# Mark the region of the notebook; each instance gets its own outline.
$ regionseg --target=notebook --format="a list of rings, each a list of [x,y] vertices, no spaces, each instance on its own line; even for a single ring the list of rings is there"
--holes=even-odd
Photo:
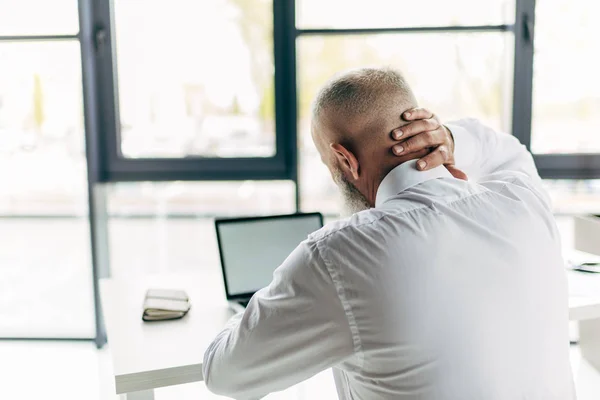
[[[182,318],[189,311],[191,304],[188,296],[185,291],[180,290],[162,289],[149,289],[146,293],[143,309],[143,314],[142,319],[145,321],[154,321],[175,319]]]

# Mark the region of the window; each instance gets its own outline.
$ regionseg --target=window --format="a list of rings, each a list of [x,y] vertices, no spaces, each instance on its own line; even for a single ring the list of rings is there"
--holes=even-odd
[[[285,36],[277,34],[274,22],[274,9],[279,6],[271,0],[217,0],[208,2],[185,0],[170,1],[167,13],[163,1],[119,0],[111,10],[108,4],[96,4],[101,10],[103,28],[112,25],[110,15],[114,13],[114,27],[100,29],[102,38],[97,55],[102,75],[113,82],[98,87],[104,106],[109,112],[100,114],[106,137],[100,158],[101,180],[190,180],[295,179],[295,156],[290,147],[295,137],[284,132],[294,122],[282,103],[276,107],[275,97],[286,78],[274,49]]]
[[[75,42],[0,42],[0,182],[0,213],[6,215],[87,215],[86,183],[86,164],[84,146],[80,60],[79,44]]]
[[[112,276],[120,277],[152,273],[177,273],[202,272],[220,273],[218,251],[213,220],[215,216],[225,217],[293,213],[295,209],[293,181],[274,181],[268,182],[244,181],[239,182],[154,182],[120,183],[109,185],[108,197],[111,267]]]
[[[555,215],[564,215],[569,216],[591,214],[600,214],[600,179],[582,180],[552,180],[546,179],[544,183],[545,188],[548,192],[552,200]]]
[[[600,109],[597,92],[599,80],[594,72],[599,63],[590,55],[598,52],[598,43],[594,40],[598,32],[597,26],[589,21],[597,5],[590,0],[547,2],[526,1],[517,2],[517,12],[515,58],[515,93],[513,105],[513,132],[533,153],[539,172],[543,178],[562,179],[593,179],[600,176],[600,149],[595,132],[600,124],[596,115]],[[555,29],[559,25],[565,29]]]
[[[233,1],[215,1],[177,0],[170,3],[166,14],[164,1],[119,0],[115,4],[120,115],[120,152],[125,158],[236,157],[273,157],[276,151],[275,138],[274,77],[272,11],[272,2],[263,0]]]
[[[77,3],[73,1],[30,1],[0,3],[0,183],[0,321],[1,337],[38,338],[94,338],[94,314],[90,250],[90,231],[88,218],[87,177],[83,112],[80,44],[76,36],[78,29]],[[59,16],[55,19],[45,16],[51,10]]]
[[[420,105],[430,108],[447,121],[467,115],[477,117],[495,129],[510,131],[513,69],[514,37],[503,24],[511,20],[510,13],[503,11],[508,7],[514,9],[514,4],[502,1],[483,7],[480,2],[464,1],[471,13],[459,12],[455,3],[428,2],[415,7],[402,7],[402,2],[379,0],[375,4],[362,2],[344,2],[344,13],[337,12],[342,5],[338,2],[319,3],[309,0],[297,1],[298,19],[301,29],[297,40],[298,122],[299,181],[302,211],[317,210],[336,215],[339,211],[338,192],[312,143],[310,132],[310,105],[318,89],[334,74],[344,70],[365,66],[391,66],[402,71],[418,98]],[[434,3],[446,11],[436,14],[438,19],[426,20],[423,10]],[[387,9],[388,13],[368,13],[365,7]]]
[[[588,153],[600,153],[600,79],[597,72],[600,71],[599,45],[600,27],[593,16],[600,14],[600,3],[589,1],[570,1],[563,0],[550,2],[540,1],[536,7],[536,23],[533,90],[533,106],[531,144],[531,150],[537,154]],[[558,20],[562,29],[555,29]]]
[[[0,0],[0,36],[4,37],[25,35],[30,36],[38,35],[43,36],[72,35],[77,34],[79,29],[78,8],[77,0],[55,0],[51,1],[43,0],[20,0],[18,1]]]
[[[514,0],[489,0],[484,2],[477,0],[458,0],[450,2],[437,0],[423,0],[416,2],[408,0],[329,0],[325,2],[318,0],[296,0],[297,26],[302,29],[350,29],[375,28],[432,27],[498,25],[514,22]]]
[[[600,81],[597,77],[598,29],[592,18],[600,10],[593,0],[538,2],[531,0],[460,0],[454,1],[360,0],[174,0],[167,5],[157,0],[54,0],[0,1],[0,202],[0,238],[12,244],[0,250],[0,261],[5,267],[0,278],[0,329],[8,335],[89,336],[92,329],[90,306],[98,297],[87,266],[92,260],[94,280],[100,276],[107,250],[101,244],[110,241],[112,261],[118,274],[167,268],[182,250],[184,268],[195,268],[210,260],[201,251],[205,239],[210,244],[212,216],[288,212],[299,209],[322,211],[334,218],[339,209],[336,190],[310,139],[310,104],[319,86],[339,70],[368,65],[387,65],[402,69],[423,106],[429,107],[446,120],[466,115],[478,117],[494,128],[511,132],[533,151],[537,166],[552,191],[559,210],[564,210],[566,191],[586,207],[596,202],[600,172]],[[46,318],[28,321],[11,305],[23,301]],[[40,297],[22,298],[37,284],[22,277],[38,274],[47,291],[33,290]],[[138,253],[125,251],[122,238],[132,238]],[[180,249],[181,242],[197,236],[199,245]],[[99,344],[103,343],[100,315],[95,336]],[[23,331],[32,322],[36,329]],[[92,238],[91,255],[86,244]]]
[[[294,213],[294,186],[292,181],[255,181],[221,182],[216,181],[202,182],[177,182],[151,182],[117,183],[110,185],[107,209],[111,217],[122,217],[132,218],[152,216],[156,215],[175,218],[211,218],[217,216],[238,216]]]

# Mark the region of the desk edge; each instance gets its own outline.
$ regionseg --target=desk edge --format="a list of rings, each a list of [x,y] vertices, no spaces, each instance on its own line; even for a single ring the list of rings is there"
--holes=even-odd
[[[116,393],[120,394],[169,386],[200,381],[203,381],[202,364],[195,364],[142,372],[138,373],[120,374],[115,374],[115,383]]]

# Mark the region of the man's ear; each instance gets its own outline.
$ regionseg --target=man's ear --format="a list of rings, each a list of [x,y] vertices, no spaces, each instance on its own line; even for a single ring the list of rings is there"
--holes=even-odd
[[[354,180],[358,180],[359,176],[359,164],[357,159],[353,153],[346,149],[343,145],[336,143],[331,143],[330,147],[334,154],[341,167],[342,171],[347,175],[351,176]]]

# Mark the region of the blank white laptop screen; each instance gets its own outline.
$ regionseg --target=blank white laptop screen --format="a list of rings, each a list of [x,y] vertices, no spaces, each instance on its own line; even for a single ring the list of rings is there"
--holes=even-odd
[[[216,226],[223,269],[225,277],[228,296],[253,293],[266,286],[271,282],[274,270],[279,267],[292,251],[313,232],[322,227],[322,218],[320,214],[300,214],[284,216],[217,221]]]

